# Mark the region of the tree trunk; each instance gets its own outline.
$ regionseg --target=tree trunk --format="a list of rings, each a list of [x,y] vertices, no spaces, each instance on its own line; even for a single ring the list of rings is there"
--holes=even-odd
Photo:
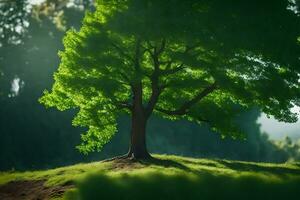
[[[128,157],[138,159],[146,159],[151,157],[147,150],[146,141],[146,127],[148,118],[145,114],[145,111],[142,104],[142,92],[141,85],[139,85],[134,89],[133,94],[134,92],[133,103],[132,115],[131,134],[130,146],[129,148]]]
[[[137,115],[133,114],[132,119],[132,126],[131,135],[130,146],[128,154],[129,157],[137,159],[146,159],[151,157],[147,150],[146,141],[146,125],[147,121],[144,117],[140,116],[137,112]]]

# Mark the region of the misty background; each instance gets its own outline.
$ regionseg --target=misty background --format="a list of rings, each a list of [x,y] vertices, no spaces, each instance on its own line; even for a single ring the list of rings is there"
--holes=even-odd
[[[258,119],[258,123],[261,124],[261,131],[265,132],[269,135],[270,139],[278,140],[282,139],[287,136],[294,140],[296,140],[300,139],[300,121],[297,121],[299,122],[293,124],[281,122],[279,122],[275,119],[271,117],[272,118],[268,118],[265,114],[262,114]],[[295,111],[299,113],[299,108],[296,108]]]
[[[62,39],[66,31],[71,28],[78,29],[85,11],[93,9],[93,1],[84,0],[36,0],[26,1],[22,0],[8,1],[0,1],[0,170],[22,170],[48,168],[102,159],[126,153],[129,140],[130,122],[128,117],[124,116],[119,119],[118,132],[110,143],[106,145],[102,152],[97,152],[84,156],[75,148],[80,142],[80,133],[84,131],[83,129],[72,127],[71,122],[75,112],[60,112],[54,109],[47,109],[38,103],[38,99],[42,94],[44,89],[50,89],[53,82],[53,75],[59,64],[58,51],[63,49]],[[293,124],[289,124],[278,122],[272,118],[268,118],[258,110],[254,108],[249,110],[245,110],[243,116],[238,119],[245,133],[245,140],[234,140],[230,138],[223,138],[217,133],[211,132],[208,127],[204,125],[200,126],[186,121],[179,121],[175,122],[164,120],[154,116],[151,120],[148,127],[148,144],[150,152],[181,155],[195,157],[223,158],[250,161],[273,162],[300,161],[300,122]],[[299,112],[299,108],[295,108],[295,112]]]

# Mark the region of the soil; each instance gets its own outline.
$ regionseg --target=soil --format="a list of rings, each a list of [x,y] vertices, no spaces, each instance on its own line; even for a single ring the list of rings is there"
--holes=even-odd
[[[131,170],[139,168],[142,168],[143,166],[142,164],[136,161],[134,161],[128,158],[124,159],[116,159],[112,161],[112,168],[110,169],[115,170]]]
[[[63,195],[65,191],[73,187],[70,185],[59,186],[49,187],[45,186],[45,180],[30,180],[26,181],[13,181],[6,184],[2,186],[0,186],[0,199],[3,200],[48,200],[55,197],[59,197]]]

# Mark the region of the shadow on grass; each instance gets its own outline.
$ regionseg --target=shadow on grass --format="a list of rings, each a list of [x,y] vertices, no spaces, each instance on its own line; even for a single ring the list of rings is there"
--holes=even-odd
[[[137,161],[146,166],[155,165],[167,168],[171,168],[170,167],[179,169],[184,170],[189,172],[193,172],[192,171],[190,168],[183,164],[179,162],[177,162],[173,160],[162,159],[156,158],[153,157],[153,158],[146,160]]]
[[[194,173],[187,167],[183,164],[168,160],[157,160],[141,161],[145,165],[156,165],[165,166],[164,170],[151,171],[143,170],[133,172],[119,173],[114,175],[100,174],[91,174],[85,179],[78,183],[76,190],[71,191],[66,194],[67,200],[98,200],[102,199],[119,200],[137,200],[141,199],[146,200],[190,200],[229,199],[241,199],[246,200],[261,199],[268,200],[299,199],[300,179],[293,177],[282,179],[272,177],[268,178],[263,178],[255,173],[247,175],[239,176],[209,173],[204,171]],[[262,171],[274,170],[280,173],[277,169],[253,165],[245,166],[241,163],[233,162],[235,163],[223,163],[224,165],[231,168],[246,169],[250,169],[257,172]],[[168,167],[173,167],[182,169],[175,173],[169,173]],[[281,173],[299,173],[295,171],[285,171],[289,169],[283,168]]]
[[[300,163],[294,163],[295,166],[300,167]]]
[[[220,165],[225,167],[226,168],[238,171],[242,171],[244,172],[246,171],[260,173],[264,173],[273,174],[277,176],[287,176],[291,174],[294,175],[300,175],[300,168],[296,169],[284,167],[277,166],[273,165],[269,166],[265,165],[260,165],[253,163],[236,161],[216,160],[211,160],[210,162],[206,162],[204,161],[200,162],[196,160],[182,160],[181,163],[171,160],[166,160],[156,159],[156,157],[154,161],[149,161],[149,164],[153,164],[166,167],[173,167],[181,169],[189,172],[193,172],[196,173],[200,171],[190,169],[190,168],[185,165],[186,164],[190,164],[195,166],[198,165],[210,167],[215,167],[219,169]],[[295,167],[300,167],[300,163],[294,163]]]
[[[217,160],[217,162],[227,167],[228,168],[235,170],[244,171],[254,171],[259,173],[264,172],[265,172],[278,175],[287,175],[289,174],[300,175],[300,169],[296,169],[280,167],[272,166],[266,166],[258,165],[250,163],[236,162],[229,161],[223,160]]]
[[[216,160],[205,161],[193,160],[182,160],[182,163],[187,164],[195,165],[199,165],[209,167],[221,167],[218,165],[218,161]]]

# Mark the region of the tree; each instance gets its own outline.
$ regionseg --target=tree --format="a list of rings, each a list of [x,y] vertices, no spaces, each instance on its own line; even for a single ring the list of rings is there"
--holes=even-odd
[[[13,0],[15,1],[0,0],[0,60],[2,60],[5,54],[7,54],[8,53],[4,50],[6,46],[20,44],[28,26],[29,25],[28,20],[29,7],[28,6],[27,0]],[[3,67],[0,63],[0,82],[3,78],[4,73],[3,71]],[[4,93],[1,89],[0,94],[0,98]]]
[[[26,31],[26,28],[29,26],[28,17],[30,9],[28,5],[27,0],[16,0],[12,1],[4,0],[0,0],[0,47],[9,44],[19,44]]]
[[[109,141],[116,131],[116,119],[124,113],[131,115],[131,143],[127,157],[146,158],[150,156],[146,147],[146,128],[149,117],[154,114],[172,120],[185,119],[201,123],[208,123],[211,128],[225,136],[241,139],[243,135],[236,118],[240,116],[242,108],[257,107],[281,121],[290,122],[297,122],[297,115],[289,110],[295,105],[300,106],[299,69],[299,61],[300,49],[296,42],[300,31],[299,17],[288,8],[289,2],[285,0],[270,2],[266,0],[239,1],[197,0],[182,1],[178,0],[163,1],[157,0],[112,0],[108,1],[98,0],[95,12],[87,12],[80,31],[70,30],[64,38],[64,51],[60,52],[61,64],[54,76],[55,82],[50,93],[46,91],[40,101],[48,107],[55,107],[60,110],[77,109],[78,113],[73,121],[74,125],[88,127],[87,132],[82,135],[83,144],[78,147],[84,153],[100,149]]]

